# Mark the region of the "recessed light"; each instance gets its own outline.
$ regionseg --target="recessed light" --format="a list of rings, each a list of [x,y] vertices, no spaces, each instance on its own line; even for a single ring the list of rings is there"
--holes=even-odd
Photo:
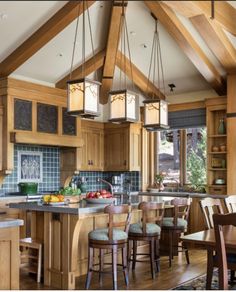
[[[141,47],[145,49],[147,48],[147,46],[144,42],[142,45],[141,43]]]
[[[134,31],[130,31],[130,35],[135,36],[136,34],[136,32]]]
[[[59,57],[63,57],[63,53],[58,53],[57,56]]]
[[[2,20],[6,20],[8,17],[9,16],[5,13],[0,13],[0,19]]]

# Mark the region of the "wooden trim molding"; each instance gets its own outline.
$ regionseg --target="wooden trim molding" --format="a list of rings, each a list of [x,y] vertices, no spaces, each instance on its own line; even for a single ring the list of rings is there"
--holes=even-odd
[[[232,118],[236,117],[236,112],[234,113],[227,113],[226,116],[228,118]]]

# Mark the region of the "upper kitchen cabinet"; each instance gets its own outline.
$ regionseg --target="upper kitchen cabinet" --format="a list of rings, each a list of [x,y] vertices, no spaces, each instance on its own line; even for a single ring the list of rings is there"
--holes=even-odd
[[[120,125],[110,124],[106,123],[105,126],[104,151],[105,162],[104,169],[107,171],[141,171],[141,124],[124,124]]]
[[[102,171],[104,167],[104,124],[102,123],[95,122],[91,121],[83,120],[81,122],[82,129],[81,132],[84,143],[83,148],[82,146],[80,154],[81,160],[81,170],[86,171]]]
[[[2,144],[0,154],[0,171],[1,175],[10,174],[14,167],[14,143],[32,144],[47,145],[63,147],[82,147],[83,141],[81,138],[81,119],[73,117],[67,115],[66,111],[67,103],[67,96],[65,90],[58,89],[9,78],[5,78],[0,80],[0,131]]]

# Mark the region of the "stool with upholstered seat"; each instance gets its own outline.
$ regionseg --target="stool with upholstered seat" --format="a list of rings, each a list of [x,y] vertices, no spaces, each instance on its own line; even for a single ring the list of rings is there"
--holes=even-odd
[[[164,212],[164,203],[147,202],[143,202],[139,204],[138,209],[142,210],[142,223],[137,223],[131,224],[129,230],[129,242],[133,241],[133,253],[131,256],[131,249],[129,246],[128,258],[129,263],[132,261],[132,269],[135,269],[136,262],[143,262],[146,260],[138,260],[137,257],[139,255],[148,255],[150,258],[151,270],[152,278],[155,278],[156,275],[154,267],[156,263],[156,270],[159,271],[159,259],[160,261],[159,252],[159,241],[161,230],[161,225]],[[149,241],[149,254],[137,253],[137,241]],[[152,211],[156,213],[153,218]]]
[[[184,233],[187,231],[188,223],[189,212],[190,210],[191,199],[187,198],[176,198],[172,200],[171,200],[170,204],[173,205],[173,210],[174,212],[173,217],[164,217],[162,223],[162,232],[164,233],[168,233],[169,239],[169,265],[170,267],[172,262],[173,256],[173,248],[175,247],[173,244],[173,239],[174,235],[178,236],[182,233]],[[176,247],[179,251],[180,246],[182,251],[186,252],[185,253],[186,258],[188,265],[189,263],[189,256],[187,247],[177,245]]]
[[[124,275],[126,286],[129,282],[128,278],[127,255],[128,229],[129,228],[130,216],[129,206],[127,205],[113,206],[115,205],[110,205],[104,208],[104,213],[109,215],[109,219],[108,228],[97,229],[90,232],[88,236],[88,268],[86,282],[86,289],[89,289],[92,275],[92,272],[99,272],[99,280],[102,285],[102,273],[110,273],[103,270],[104,265],[104,250],[111,250],[112,256],[112,263],[113,289],[117,290],[117,266],[121,266],[118,263],[117,265],[118,249],[121,248],[122,254],[122,264],[121,264]],[[94,249],[99,249],[99,270],[94,269],[95,264],[93,263]],[[126,220],[122,222],[118,222],[114,221],[114,215],[120,215],[122,214],[127,215]],[[109,265],[109,263],[105,263]]]

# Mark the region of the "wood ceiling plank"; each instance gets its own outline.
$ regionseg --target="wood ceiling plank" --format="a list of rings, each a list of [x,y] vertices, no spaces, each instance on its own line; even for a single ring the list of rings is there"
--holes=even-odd
[[[70,1],[64,6],[34,33],[25,41],[14,51],[0,63],[0,77],[5,77],[9,75],[32,56],[53,38],[74,20],[75,20],[78,15],[78,7],[79,3],[76,1]],[[89,7],[97,1],[87,1]],[[83,10],[81,6],[80,13],[82,15]]]
[[[227,37],[219,24],[214,20],[208,18],[204,15],[200,15],[190,18],[190,19],[194,26],[198,31],[216,57],[225,69],[227,73],[236,73],[236,51],[234,47],[230,41]]]
[[[133,64],[132,65],[133,77],[133,81],[136,86],[146,95],[150,97],[165,99],[165,97],[153,83],[149,82],[148,93],[147,90],[147,84],[148,80],[146,76]],[[126,73],[129,79],[132,79],[132,77],[129,59],[124,56],[119,50],[117,53],[116,60],[116,64],[119,68],[121,70]],[[124,58],[125,58],[125,61],[124,62]]]
[[[90,74],[94,72],[100,68],[104,65],[105,54],[105,50],[103,50],[98,53],[85,62],[84,66],[81,65],[77,68],[73,70],[72,75],[72,79],[79,79],[89,75]],[[66,89],[67,82],[70,78],[70,74],[69,74],[63,78],[56,83],[56,88]],[[83,70],[83,66],[84,68],[84,73]]]
[[[112,8],[110,23],[108,37],[107,41],[106,54],[104,66],[103,70],[103,74],[101,90],[101,102],[102,104],[106,104],[108,100],[108,94],[111,89],[112,85],[115,68],[115,64],[116,60],[115,58],[117,51],[119,43],[120,37],[119,32],[120,34],[121,17],[122,11],[122,7],[119,2],[114,2]]]
[[[192,36],[184,26],[175,14],[166,4],[162,3],[158,3],[158,1],[144,1],[146,5],[150,10],[159,20],[168,32],[174,39],[180,47],[190,60],[195,66],[202,75],[219,95],[225,94],[225,83],[223,79],[219,73],[211,62],[202,50]]]
[[[164,3],[174,10],[186,17],[193,17],[197,15],[204,14],[209,18],[211,17],[211,1],[161,1]],[[215,1],[214,4],[214,10],[215,14],[214,16],[215,20],[219,23],[229,32],[236,36],[236,24],[235,20],[236,18],[236,9],[226,1]]]

